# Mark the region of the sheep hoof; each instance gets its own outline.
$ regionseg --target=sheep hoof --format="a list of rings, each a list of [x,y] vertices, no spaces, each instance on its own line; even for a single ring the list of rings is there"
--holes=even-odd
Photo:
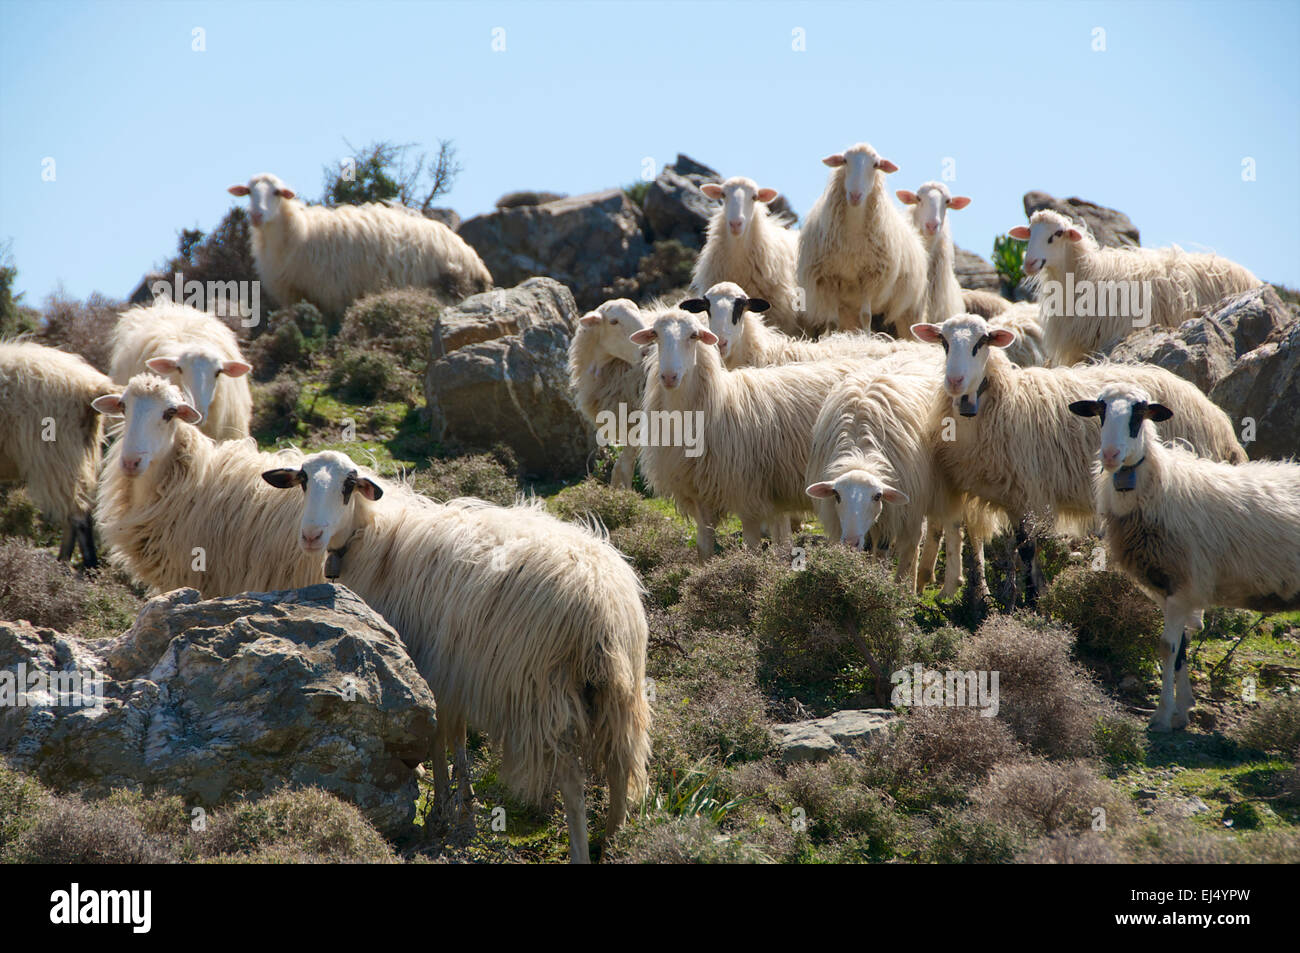
[[[1163,733],[1170,733],[1173,729],[1172,721],[1171,717],[1168,713],[1157,711],[1150,721],[1149,726],[1152,731]]]

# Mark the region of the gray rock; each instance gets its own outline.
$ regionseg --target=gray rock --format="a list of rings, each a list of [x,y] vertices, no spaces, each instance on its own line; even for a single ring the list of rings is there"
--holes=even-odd
[[[701,163],[682,153],[678,153],[673,168],[680,174],[690,176],[699,176],[712,181],[721,181],[721,176],[719,172]]]
[[[1061,200],[1043,191],[1031,191],[1024,194],[1023,201],[1026,218],[1041,208],[1050,208],[1086,225],[1101,246],[1140,246],[1139,231],[1126,214],[1076,197]]]
[[[823,718],[771,726],[771,732],[783,762],[824,761],[839,753],[857,751],[882,739],[899,716],[890,709],[867,709],[863,710],[842,710]]]
[[[434,329],[431,357],[424,382],[432,437],[475,449],[487,449],[501,442],[511,447],[527,472],[550,479],[585,475],[588,457],[595,449],[594,433],[574,404],[568,381],[568,347],[579,313],[569,289],[549,278],[533,278],[512,289],[498,289],[473,296],[454,308],[446,309]]]
[[[460,216],[454,209],[448,208],[435,207],[427,209],[423,212],[425,217],[442,223],[454,231],[458,231],[462,221]]]
[[[567,194],[545,191],[521,190],[508,193],[502,196],[494,203],[496,208],[505,209],[539,205],[567,197]]]
[[[102,796],[118,786],[180,796],[191,806],[212,807],[238,797],[265,794],[284,787],[318,786],[355,803],[378,828],[393,837],[409,830],[418,793],[414,766],[435,755],[435,701],[393,629],[350,590],[328,584],[301,589],[201,601],[196,590],[182,589],[151,599],[129,631],[116,639],[90,642],[24,623],[0,623],[0,672],[17,672],[22,665],[29,680],[82,674],[81,692],[44,694],[35,706],[0,704],[0,751],[16,766],[55,788]],[[98,682],[101,692],[83,690]]]
[[[1229,415],[1240,435],[1248,418],[1253,421],[1254,441],[1243,438],[1243,443],[1251,459],[1282,458],[1300,455],[1300,358],[1300,320],[1292,319],[1290,323],[1275,330],[1265,343],[1243,355],[1232,370],[1215,384],[1208,396]]]
[[[991,262],[974,253],[955,246],[954,251],[954,272],[961,287],[968,290],[986,290],[1000,294],[1001,279]]]
[[[718,205],[717,201],[707,198],[698,187],[705,182],[718,180],[699,176],[681,175],[669,166],[663,169],[648,189],[644,204],[644,212],[652,240],[676,240],[691,248],[699,249],[703,247],[708,222]]]

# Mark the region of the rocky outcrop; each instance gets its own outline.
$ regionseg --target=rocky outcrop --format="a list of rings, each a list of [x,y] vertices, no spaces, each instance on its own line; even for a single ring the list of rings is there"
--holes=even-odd
[[[954,247],[953,269],[959,284],[965,290],[985,290],[1000,294],[1001,279],[992,263],[978,255],[958,247]]]
[[[1039,209],[1050,208],[1076,221],[1084,223],[1102,246],[1140,246],[1139,231],[1126,214],[1076,197],[1061,200],[1043,191],[1031,191],[1024,194],[1023,201],[1026,218]]]
[[[859,750],[866,745],[875,743],[883,739],[899,716],[890,709],[866,709],[862,710],[842,710],[824,718],[770,726],[770,731],[783,762],[824,761],[837,754]]]
[[[1275,329],[1264,343],[1243,355],[1230,372],[1220,379],[1210,392],[1211,399],[1228,413],[1241,436],[1243,444],[1252,459],[1300,457],[1300,351],[1300,321],[1293,313],[1290,322]],[[1273,294],[1271,287],[1262,296]]]

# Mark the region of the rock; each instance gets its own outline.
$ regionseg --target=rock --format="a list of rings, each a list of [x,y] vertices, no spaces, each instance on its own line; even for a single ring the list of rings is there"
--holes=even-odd
[[[611,189],[601,192],[560,199],[543,204],[504,209],[463,222],[459,233],[481,256],[499,286],[508,287],[534,276],[548,276],[568,286],[582,309],[598,306],[617,277],[635,276],[640,259],[650,250],[643,234],[643,214],[621,189]]]
[[[684,154],[678,153],[673,167],[679,174],[689,176],[700,176],[713,181],[723,181],[718,171],[699,162]]]
[[[644,204],[644,212],[652,241],[675,239],[690,248],[699,249],[703,247],[708,222],[719,204],[701,193],[699,186],[704,183],[721,181],[716,177],[681,175],[668,165],[651,184],[647,192]]]
[[[1238,358],[1262,345],[1280,329],[1285,328],[1300,317],[1300,308],[1285,304],[1272,286],[1265,284],[1249,291],[1226,296],[1207,314],[1230,335],[1235,353]]]
[[[145,274],[137,285],[128,296],[127,300],[129,305],[151,305],[155,298],[152,289],[154,284],[159,281],[171,282],[173,276],[165,275],[159,272],[150,272]]]
[[[1208,396],[1225,410],[1242,436],[1242,442],[1251,458],[1282,458],[1300,455],[1300,429],[1295,422],[1300,419],[1300,320],[1293,320],[1287,325],[1275,330],[1266,342],[1242,356],[1233,369],[1215,384]],[[1249,431],[1253,429],[1254,440],[1248,440]],[[1248,417],[1254,428],[1245,423]]]
[[[1048,193],[1040,191],[1031,191],[1024,194],[1023,201],[1026,218],[1041,208],[1050,208],[1086,225],[1101,246],[1140,246],[1139,230],[1124,213],[1075,197],[1067,199],[1058,199]]]
[[[508,193],[502,196],[494,203],[496,208],[505,209],[539,205],[567,197],[567,194],[545,191],[520,190]]]
[[[958,247],[954,247],[954,272],[961,287],[968,290],[986,290],[996,293],[1001,292],[1001,279],[992,263],[978,255]]]
[[[458,231],[461,224],[461,218],[455,210],[450,208],[429,208],[424,211],[425,217],[442,223],[454,231]]]
[[[443,312],[434,330],[431,356],[424,383],[433,438],[483,450],[500,443],[510,446],[528,473],[548,478],[563,478],[586,475],[588,457],[595,449],[594,432],[575,406],[568,382],[568,346],[580,313],[568,288],[549,278],[532,278],[513,288],[480,293]]]
[[[98,796],[120,787],[180,796],[191,806],[212,807],[239,797],[266,794],[283,787],[317,786],[355,803],[380,830],[393,837],[409,831],[418,794],[414,766],[440,753],[435,748],[436,719],[434,699],[393,629],[349,589],[326,584],[301,589],[201,601],[196,590],[182,589],[150,599],[131,630],[116,639],[91,642],[22,623],[0,623],[0,695],[8,673],[24,672],[27,704],[0,703],[0,753],[53,788]]]
[[[784,763],[826,760],[836,754],[858,750],[883,738],[891,725],[899,716],[890,709],[840,710],[824,718],[771,726],[771,732]]]

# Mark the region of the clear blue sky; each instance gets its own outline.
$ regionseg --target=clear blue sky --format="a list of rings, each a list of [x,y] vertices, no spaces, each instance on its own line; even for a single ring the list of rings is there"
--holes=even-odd
[[[489,210],[496,196],[518,187],[584,192],[637,180],[645,156],[666,164],[681,150],[729,175],[744,174],[787,193],[802,214],[825,186],[821,156],[865,139],[901,166],[893,187],[910,188],[940,175],[943,156],[956,159],[956,190],[974,197],[972,206],[951,216],[957,243],[987,256],[994,235],[1024,221],[1020,196],[1029,188],[1084,197],[1128,212],[1146,244],[1213,248],[1270,280],[1300,286],[1300,5],[1293,1],[1211,3],[593,3],[151,3],[0,0],[0,243],[9,239],[28,303],[36,304],[61,282],[68,293],[126,295],[144,271],[171,254],[181,227],[213,228],[231,203],[225,186],[271,170],[310,197],[320,195],[323,165],[343,155],[344,142],[456,140],[464,172],[445,202],[466,217]],[[1242,182],[1242,159],[1256,159],[1257,181]],[[206,31],[206,53],[190,49],[196,26]],[[56,182],[40,179],[45,157],[56,160]],[[504,28],[506,51],[493,52],[493,28]],[[1105,29],[1105,52],[1092,51],[1095,27]],[[806,51],[791,49],[794,29],[804,30]]]

